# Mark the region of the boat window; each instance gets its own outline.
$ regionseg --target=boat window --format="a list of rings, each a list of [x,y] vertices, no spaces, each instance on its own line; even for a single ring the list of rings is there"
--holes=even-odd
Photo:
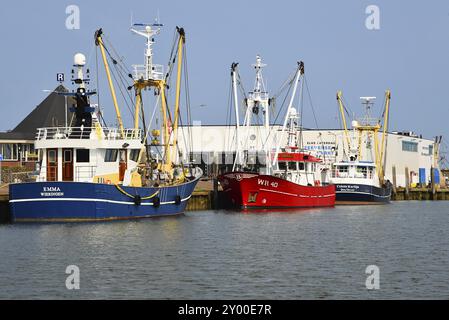
[[[120,154],[119,159],[120,162],[126,162],[127,157],[127,153],[126,150],[120,150]]]
[[[280,170],[286,170],[286,162],[282,162],[282,161],[278,163],[279,169]]]
[[[18,154],[17,150],[18,150],[17,144],[0,144],[0,154],[2,154],[4,160],[18,160]]]
[[[349,169],[349,167],[347,166],[338,166],[337,168],[339,173],[348,173]]]
[[[136,162],[138,162],[140,153],[140,149],[132,149],[130,152],[130,160]]]
[[[116,149],[107,149],[105,153],[105,162],[116,162],[118,153],[118,150]]]
[[[332,175],[335,179],[335,177],[340,178],[348,177],[349,171],[349,166],[335,166],[332,173]]]
[[[63,159],[64,162],[67,163],[71,163],[72,161],[72,150],[64,150]]]
[[[53,164],[57,162],[56,159],[56,150],[48,150],[48,163],[49,163]]]
[[[296,163],[297,162],[289,162],[289,170],[297,170]]]
[[[365,166],[358,166],[356,169],[356,177],[359,178],[367,178],[367,167]]]
[[[304,171],[305,169],[305,163],[303,162],[299,162],[299,170]]]
[[[77,149],[76,152],[76,159],[77,163],[86,163],[90,162],[90,154],[89,149]]]

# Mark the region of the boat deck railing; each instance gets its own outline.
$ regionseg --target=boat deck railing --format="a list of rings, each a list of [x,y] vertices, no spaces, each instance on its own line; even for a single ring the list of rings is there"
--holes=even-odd
[[[146,66],[144,65],[133,65],[133,72],[134,70],[133,78],[135,81],[140,80],[163,80],[164,78],[164,67],[163,65],[159,65],[153,64],[151,70],[147,70]]]
[[[250,92],[248,96],[249,99],[254,100],[267,100],[269,99],[269,95],[268,92]]]
[[[77,166],[75,169],[75,181],[81,181],[88,180],[92,179],[95,175],[96,169],[98,167],[94,166]]]
[[[333,178],[345,178],[364,179],[373,179],[374,175],[374,172],[365,171],[361,172],[354,173],[350,173],[346,171],[340,171],[333,169],[331,172],[332,179]]]
[[[36,140],[39,141],[44,140],[77,139],[85,139],[108,140],[141,140],[143,133],[141,129],[124,129],[123,136],[120,129],[116,128],[88,127],[49,127],[47,128],[39,128],[36,135]]]

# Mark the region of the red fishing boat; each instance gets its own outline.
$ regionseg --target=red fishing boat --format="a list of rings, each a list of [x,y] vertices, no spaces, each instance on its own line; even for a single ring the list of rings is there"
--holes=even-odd
[[[301,149],[298,136],[302,132],[297,127],[299,116],[296,110],[292,106],[298,85],[304,72],[304,64],[300,61],[294,78],[291,82],[294,86],[292,96],[286,114],[279,141],[273,149],[267,141],[263,144],[265,148],[265,159],[261,159],[265,166],[256,171],[248,170],[249,166],[245,162],[245,153],[239,150],[239,129],[237,125],[237,145],[236,160],[233,171],[219,176],[220,183],[232,207],[244,209],[253,209],[324,207],[330,207],[335,205],[335,185],[327,183],[328,175],[328,168],[324,166],[321,159]],[[260,89],[263,83],[260,70],[262,66],[259,56],[256,65],[256,86],[254,91],[250,93],[246,102],[249,107],[246,112],[253,112],[255,106],[262,106],[265,117],[265,127],[268,133],[269,128],[268,107],[268,101],[267,94]],[[285,146],[281,148],[284,133],[289,133]],[[233,64],[232,75],[236,79],[236,64]],[[246,114],[245,119],[251,118]],[[269,132],[266,136],[270,136]]]
[[[279,170],[274,171],[272,175],[247,172],[233,172],[222,175],[219,179],[225,193],[232,205],[243,209],[256,208],[289,208],[312,207],[327,207],[334,206],[335,202],[335,185],[330,185],[322,184],[321,180],[315,172],[306,172],[309,170],[319,166],[321,160],[310,155],[298,152],[294,153],[286,152],[279,154]]]

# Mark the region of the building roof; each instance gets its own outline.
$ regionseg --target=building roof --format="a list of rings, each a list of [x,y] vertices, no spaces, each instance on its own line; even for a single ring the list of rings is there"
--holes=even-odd
[[[69,92],[63,85],[60,85],[52,92],[26,117],[11,131],[0,133],[0,140],[34,140],[38,128],[65,126],[65,100],[64,96],[57,93],[58,92]],[[69,107],[72,104],[71,97],[67,97]]]

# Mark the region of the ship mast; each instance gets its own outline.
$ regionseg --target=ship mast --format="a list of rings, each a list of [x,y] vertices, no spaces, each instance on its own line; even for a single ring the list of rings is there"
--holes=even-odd
[[[386,141],[388,126],[388,121],[390,104],[391,94],[390,90],[387,90],[385,94],[384,117],[382,125],[379,119],[371,118],[371,110],[376,97],[360,97],[366,110],[365,117],[358,121],[353,122],[354,129],[358,132],[358,160],[362,160],[362,141],[363,135],[366,131],[368,137],[373,137],[374,141],[375,164],[376,164],[379,182],[381,186],[384,182],[384,181],[386,146]],[[379,145],[378,134],[383,125],[382,140],[380,147]]]
[[[154,43],[154,36],[159,34],[162,24],[134,24],[130,31],[145,38],[146,40],[146,47],[144,55],[144,65],[133,65],[134,73],[133,78],[136,97],[135,110],[135,120],[134,125],[137,129],[139,125],[139,116],[142,106],[142,91],[149,88],[154,88],[156,93],[160,95],[161,114],[163,119],[162,128],[162,133],[164,149],[164,158],[160,168],[162,172],[166,172],[171,180],[173,177],[173,161],[178,142],[177,139],[179,116],[180,95],[181,85],[183,51],[185,42],[185,33],[183,28],[177,27],[178,36],[177,41],[177,56],[178,62],[176,88],[176,94],[174,110],[174,119],[172,124],[172,116],[167,101],[167,96],[166,92],[168,88],[167,84],[169,72],[165,75],[164,70],[164,66],[153,63],[153,55],[152,46]],[[142,30],[135,27],[144,27]]]
[[[265,84],[263,79],[262,70],[267,64],[262,63],[262,59],[260,55],[256,55],[256,63],[252,65],[256,72],[255,82],[253,91],[249,93],[248,97],[246,100],[246,110],[245,121],[244,125],[247,129],[247,133],[249,136],[251,123],[252,114],[258,114],[261,107],[264,117],[264,126],[265,138],[261,141],[267,141],[268,139],[270,127],[269,106],[269,98],[268,93],[266,90]],[[264,146],[266,168],[266,174],[270,174],[271,169],[269,165],[270,161],[270,152],[269,145],[265,142]],[[249,139],[246,139],[247,142]]]
[[[232,171],[235,171],[236,167],[237,164],[241,166],[242,160],[240,146],[240,126],[239,111],[239,107],[237,89],[237,69],[238,63],[233,62],[231,66],[231,71],[232,83],[233,91],[234,105],[236,121],[236,157],[234,162]]]
[[[275,154],[273,158],[273,161],[271,165],[274,167],[276,164],[280,150],[280,146],[286,130],[289,119],[296,116],[296,111],[293,107],[293,104],[300,79],[300,78],[304,73],[304,64],[301,60],[298,64],[297,70],[294,79],[294,85],[293,90],[286,113],[279,141],[278,141]]]
[[[153,88],[160,104],[160,109],[162,117],[163,157],[162,161],[158,166],[160,172],[164,173],[171,183],[174,177],[174,167],[173,163],[177,153],[176,153],[178,141],[177,137],[180,105],[181,80],[185,39],[185,33],[183,28],[177,27],[176,54],[170,58],[169,68],[166,74],[164,71],[164,65],[153,64],[153,54],[154,36],[158,35],[163,25],[158,23],[150,24],[140,24],[133,24],[130,31],[145,38],[144,65],[133,65],[133,74],[128,75],[133,79],[133,85],[127,88],[130,90],[134,88],[135,94],[134,127],[133,132],[137,135],[130,138],[137,138],[139,126],[140,114],[143,113],[143,104],[142,91]],[[122,120],[106,55],[111,53],[105,47],[102,37],[102,31],[100,28],[95,35],[96,45],[100,47],[117,116],[122,136],[125,137]],[[171,66],[178,62],[176,88],[176,98],[173,112],[174,120],[168,104],[167,95],[169,78],[171,73]],[[147,155],[147,161],[150,161],[149,144],[145,143]],[[159,130],[153,130],[153,135],[156,136],[160,134]],[[160,147],[159,143],[156,138],[154,146]],[[143,140],[147,141],[147,131]],[[182,174],[179,178],[183,178]],[[115,58],[113,61],[116,64]]]

